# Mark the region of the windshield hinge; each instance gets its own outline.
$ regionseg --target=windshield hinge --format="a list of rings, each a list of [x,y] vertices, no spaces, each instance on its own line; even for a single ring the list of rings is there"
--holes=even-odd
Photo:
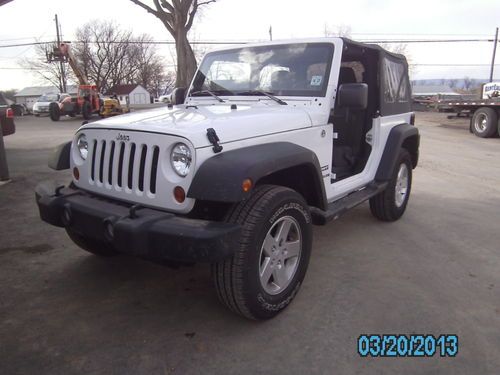
[[[208,128],[207,131],[207,137],[209,141],[213,146],[213,148],[212,148],[214,153],[218,153],[222,151],[224,149],[223,148],[219,143],[219,138],[217,135],[216,131],[212,128]]]

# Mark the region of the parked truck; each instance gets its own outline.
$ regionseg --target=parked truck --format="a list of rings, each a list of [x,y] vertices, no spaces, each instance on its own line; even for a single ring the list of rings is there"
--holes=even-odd
[[[453,109],[456,113],[458,117],[463,115],[470,116],[470,132],[481,138],[487,138],[500,135],[500,82],[490,82],[482,85],[481,95],[478,99],[464,100],[439,100],[438,105],[443,106],[447,106]]]

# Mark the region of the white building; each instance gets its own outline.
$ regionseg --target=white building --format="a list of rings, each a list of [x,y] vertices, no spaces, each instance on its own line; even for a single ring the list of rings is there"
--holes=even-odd
[[[126,84],[122,85],[117,85],[108,90],[107,95],[111,96],[116,95],[122,105],[128,105],[147,104],[151,103],[151,96],[149,92],[142,86],[138,84]]]

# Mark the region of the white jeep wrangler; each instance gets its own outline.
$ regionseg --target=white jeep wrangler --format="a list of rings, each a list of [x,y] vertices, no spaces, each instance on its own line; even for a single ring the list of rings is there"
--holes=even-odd
[[[173,96],[174,105],[120,116],[83,125],[72,141],[58,147],[48,164],[55,169],[71,169],[73,178],[68,187],[45,183],[38,185],[36,195],[41,217],[46,223],[65,228],[74,243],[98,256],[125,253],[152,260],[179,263],[211,262],[214,284],[221,301],[235,312],[252,319],[266,319],[275,316],[291,302],[304,279],[312,247],[312,224],[323,225],[368,199],[371,211],[380,220],[395,221],[403,215],[409,199],[413,170],[418,162],[419,135],[410,106],[410,87],[406,59],[374,45],[365,45],[341,38],[321,38],[232,47],[208,53],[203,60],[189,89],[177,89]]]

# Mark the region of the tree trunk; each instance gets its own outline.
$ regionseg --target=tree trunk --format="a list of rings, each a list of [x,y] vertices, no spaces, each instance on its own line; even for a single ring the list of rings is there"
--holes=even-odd
[[[176,87],[182,87],[186,88],[189,86],[197,68],[197,64],[195,56],[190,44],[187,38],[187,34],[185,30],[177,30],[175,37],[176,46],[177,62],[177,70]]]

